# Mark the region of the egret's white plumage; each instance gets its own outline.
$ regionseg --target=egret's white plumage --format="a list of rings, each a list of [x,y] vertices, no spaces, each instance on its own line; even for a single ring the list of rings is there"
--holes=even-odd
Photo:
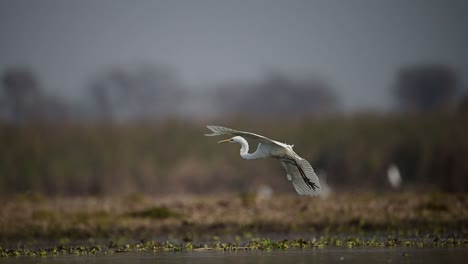
[[[304,159],[297,155],[293,150],[293,146],[273,140],[263,136],[253,133],[240,131],[224,127],[210,125],[206,127],[214,133],[204,135],[211,136],[230,135],[235,137],[225,140],[220,141],[217,143],[237,143],[241,145],[240,154],[242,158],[247,159],[276,158],[280,160],[287,173],[287,177],[292,183],[297,193],[301,195],[309,195],[314,196],[320,194],[321,188],[318,178],[310,164]],[[249,145],[247,139],[258,142],[258,146],[255,152],[249,154]]]

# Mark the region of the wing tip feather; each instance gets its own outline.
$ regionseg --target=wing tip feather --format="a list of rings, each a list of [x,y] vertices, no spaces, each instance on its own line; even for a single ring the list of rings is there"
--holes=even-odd
[[[206,129],[207,127],[210,131],[214,132],[209,134],[203,134],[206,136],[215,136],[222,135],[222,133],[220,133],[220,129],[219,128],[221,127],[217,126],[211,125],[206,125]]]

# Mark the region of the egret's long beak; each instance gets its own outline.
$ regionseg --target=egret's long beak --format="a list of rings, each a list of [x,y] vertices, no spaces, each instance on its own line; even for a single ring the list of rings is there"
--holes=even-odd
[[[225,139],[227,140],[222,140],[216,143],[228,143],[232,140],[230,139]]]

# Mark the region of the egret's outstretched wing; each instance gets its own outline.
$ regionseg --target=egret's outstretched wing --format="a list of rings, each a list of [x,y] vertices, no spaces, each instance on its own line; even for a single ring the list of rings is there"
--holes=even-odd
[[[220,126],[207,125],[207,128],[213,132],[213,133],[209,134],[205,134],[205,136],[213,136],[226,135],[241,136],[245,138],[257,141],[266,144],[271,144],[271,143],[284,147],[289,145],[287,145],[282,143],[268,138],[257,134],[248,132],[240,131]]]
[[[320,194],[321,188],[318,177],[311,166],[307,160],[303,159],[282,158],[281,162],[287,173],[288,180],[291,181],[297,193],[301,195],[309,195],[314,196]]]

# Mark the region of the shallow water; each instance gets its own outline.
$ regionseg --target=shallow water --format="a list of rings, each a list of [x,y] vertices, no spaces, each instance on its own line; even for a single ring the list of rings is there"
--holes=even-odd
[[[241,264],[256,263],[351,263],[414,263],[465,263],[468,256],[468,249],[464,248],[435,248],[427,249],[401,248],[381,249],[372,248],[368,249],[318,249],[273,251],[269,252],[263,251],[238,251],[234,252],[214,251],[210,251],[196,252],[196,251],[172,253],[143,253],[139,254],[133,253],[117,253],[109,255],[75,256],[31,257],[12,257],[0,259],[0,263],[9,263],[13,264],[24,263],[107,263],[170,263],[177,264],[188,263],[192,264],[203,263],[237,263]]]

